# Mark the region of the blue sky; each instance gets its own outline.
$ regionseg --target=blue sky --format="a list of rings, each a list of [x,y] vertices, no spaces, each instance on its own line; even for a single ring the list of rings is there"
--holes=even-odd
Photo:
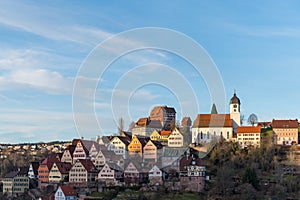
[[[135,28],[150,27],[159,27],[171,29],[184,33],[202,45],[214,61],[223,79],[228,102],[235,88],[242,102],[242,113],[246,118],[252,113],[256,113],[260,120],[299,118],[300,110],[298,105],[300,98],[299,89],[300,57],[300,3],[296,1],[192,1],[188,3],[181,1],[129,1],[63,1],[0,1],[0,143],[31,142],[57,140],[69,140],[78,136],[73,120],[72,105],[72,96],[73,84],[80,66],[97,44],[118,33]],[[199,101],[199,107],[181,110],[180,101],[170,88],[156,84],[144,85],[133,92],[127,105],[131,119],[124,119],[126,129],[130,121],[146,116],[153,105],[167,105],[174,106],[178,112],[177,119],[187,115],[194,119],[197,113],[209,113],[212,103],[204,80],[183,60],[167,52],[157,50],[136,52],[118,59],[101,78],[102,82],[95,94],[97,120],[104,125],[99,133],[86,133],[85,137],[116,133],[116,121],[112,119],[110,97],[116,90],[112,89],[127,71],[137,66],[155,62],[170,66],[176,70],[189,82]],[[158,67],[151,67],[151,74],[162,73]],[[116,47],[124,45],[129,41],[121,41]],[[84,120],[89,121],[88,117],[83,116]]]

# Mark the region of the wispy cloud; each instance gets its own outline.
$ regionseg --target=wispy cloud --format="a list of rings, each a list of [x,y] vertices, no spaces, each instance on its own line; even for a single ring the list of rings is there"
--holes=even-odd
[[[55,133],[67,132],[72,130],[66,138],[76,137],[76,133],[74,131],[74,126],[73,122],[72,113],[66,112],[56,112],[35,110],[25,109],[1,109],[0,116],[1,125],[0,128],[0,136],[8,137],[11,134],[17,133],[21,136],[18,138],[14,138],[14,142],[21,142],[20,137],[21,138],[30,138],[36,140],[42,140],[47,141],[52,140],[56,140],[62,138]]]
[[[227,26],[230,30],[235,32],[241,34],[248,36],[263,37],[300,37],[300,27],[277,26],[271,27],[273,26],[250,26],[228,23]]]
[[[51,71],[44,69],[20,69],[22,70],[17,70],[10,73],[5,76],[0,76],[0,90],[24,89],[34,89],[53,94],[70,94],[72,90],[73,79],[68,77],[64,77],[59,73],[55,71]]]

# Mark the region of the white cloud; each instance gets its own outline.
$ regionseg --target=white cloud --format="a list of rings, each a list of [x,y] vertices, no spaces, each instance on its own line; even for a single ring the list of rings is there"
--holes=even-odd
[[[54,94],[70,94],[72,90],[73,79],[68,77],[64,77],[59,73],[55,71],[51,71],[44,69],[24,69],[20,70],[16,70],[9,73],[4,76],[0,76],[0,90],[23,89],[34,89],[42,91],[47,93]]]

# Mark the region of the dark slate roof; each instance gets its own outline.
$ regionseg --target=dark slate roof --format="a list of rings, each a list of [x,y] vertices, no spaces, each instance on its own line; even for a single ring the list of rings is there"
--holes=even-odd
[[[234,94],[230,101],[230,104],[239,104],[240,106],[241,103],[239,98],[237,96],[235,91]]]
[[[19,171],[12,171],[8,173],[3,177],[6,178],[13,178],[18,175]]]
[[[17,176],[27,176],[28,174],[28,169],[30,168],[26,167],[22,167],[17,170],[15,171],[12,171],[8,173],[3,177],[5,178],[13,178]]]
[[[123,171],[123,169],[118,165],[114,163],[107,163],[105,163],[109,165],[107,166],[111,167],[109,168],[117,171]]]
[[[114,136],[117,137],[127,146],[129,145],[131,140],[129,139],[131,138],[119,136]]]
[[[180,171],[186,171],[185,167],[183,166],[189,166],[193,165],[193,162],[191,161],[195,161],[195,165],[198,166],[199,166],[203,165],[201,159],[199,158],[195,158],[191,156],[184,156],[180,159],[179,163],[179,167]]]
[[[38,162],[33,162],[31,163],[33,170],[34,174],[37,175],[38,175],[38,170],[40,163]]]
[[[172,147],[164,147],[163,150],[163,156],[166,157],[180,157],[184,155],[187,150],[187,148],[185,147],[176,148]]]

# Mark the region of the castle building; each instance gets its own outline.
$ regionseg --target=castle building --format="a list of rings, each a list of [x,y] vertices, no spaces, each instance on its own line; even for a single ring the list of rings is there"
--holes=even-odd
[[[150,120],[156,120],[160,121],[162,126],[163,130],[170,130],[175,126],[176,118],[176,112],[174,108],[173,107],[161,106],[155,106],[152,110],[150,114]]]

